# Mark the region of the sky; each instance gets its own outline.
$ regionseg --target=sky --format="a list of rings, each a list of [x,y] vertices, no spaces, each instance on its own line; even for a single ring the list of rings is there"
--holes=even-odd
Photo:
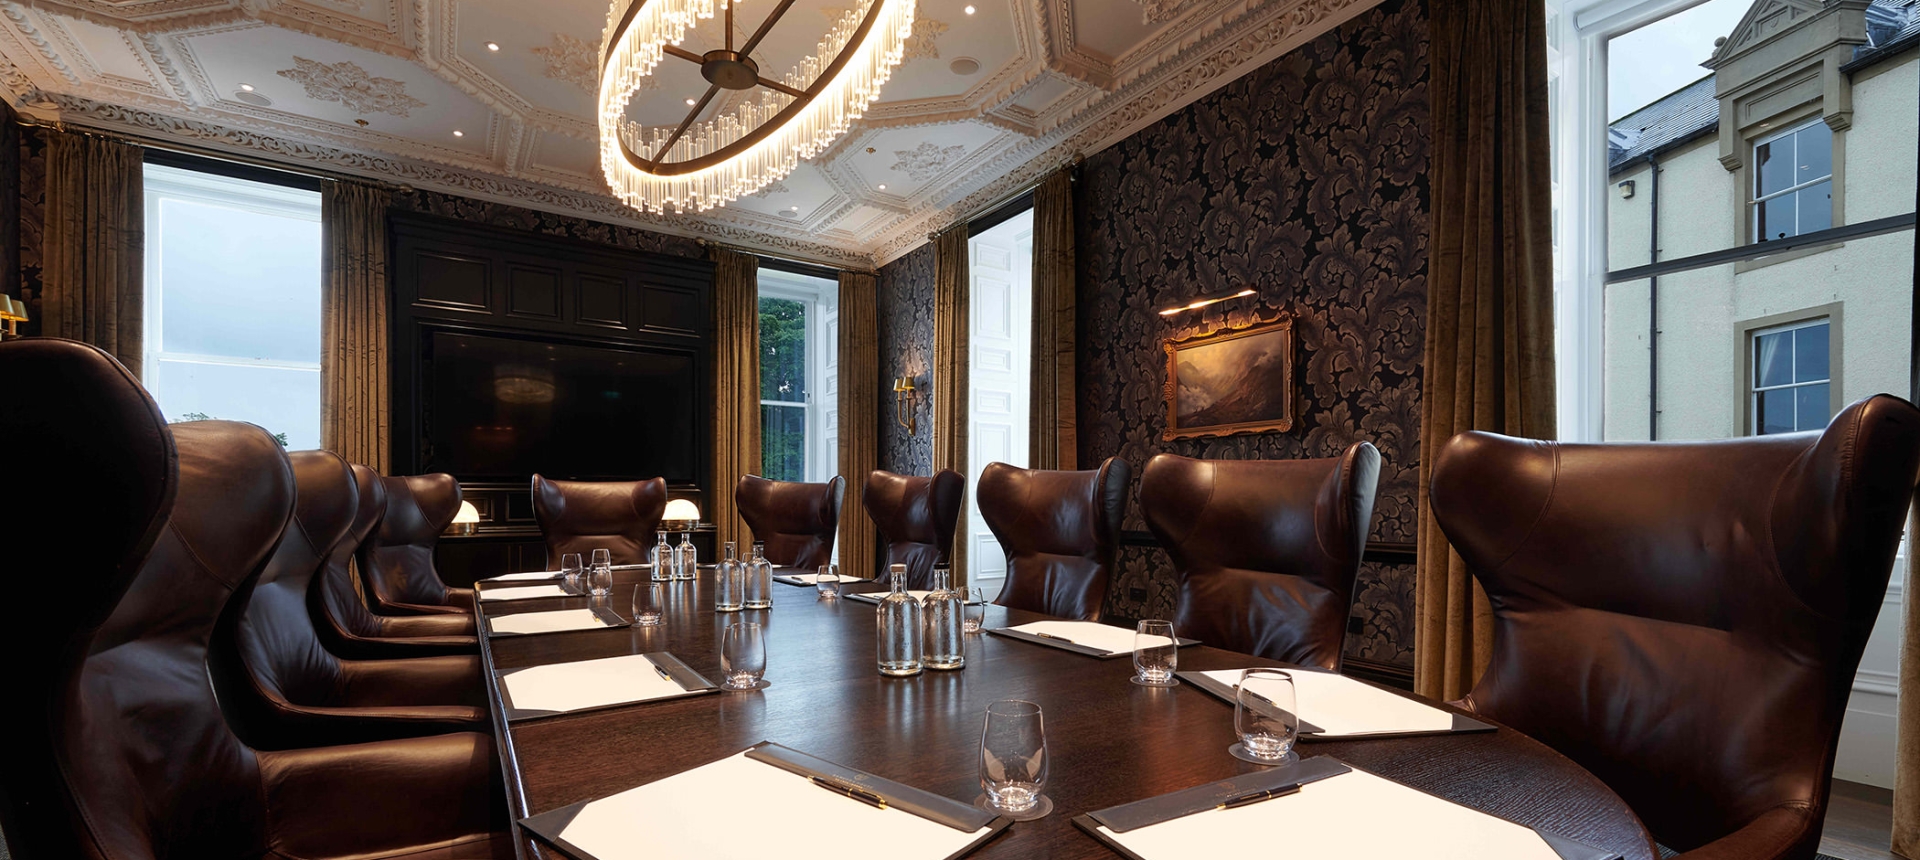
[[[1700,64],[1712,55],[1714,39],[1730,34],[1753,0],[1710,0],[1700,5],[1612,39],[1609,44],[1608,65],[1608,117],[1611,122],[1709,74]]]

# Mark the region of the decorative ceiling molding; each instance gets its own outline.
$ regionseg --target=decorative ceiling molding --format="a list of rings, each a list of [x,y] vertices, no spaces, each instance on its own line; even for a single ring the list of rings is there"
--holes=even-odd
[[[1142,7],[1143,17],[1143,23],[1150,24],[1161,23],[1176,18],[1187,4],[1187,0],[1137,0]]]
[[[396,79],[372,76],[362,67],[348,60],[331,64],[295,56],[295,68],[279,70],[275,74],[301,84],[309,98],[340,103],[359,113],[384,113],[407,118],[414,108],[426,107],[427,103],[407,94],[404,82]]]
[[[961,146],[942,147],[931,141],[926,141],[911,150],[894,150],[896,161],[889,169],[906,173],[911,180],[924,181],[933,177],[964,155],[967,147]]]
[[[599,59],[597,46],[583,39],[556,33],[548,45],[534,47],[530,50],[544,60],[546,77],[569,83],[588,93],[596,93],[598,86]],[[657,81],[649,75],[641,87],[643,91],[657,87]]]
[[[928,18],[918,18],[913,22],[911,34],[905,43],[904,60],[911,60],[917,58],[931,58],[938,59],[940,55],[936,39],[950,28],[947,23]]]

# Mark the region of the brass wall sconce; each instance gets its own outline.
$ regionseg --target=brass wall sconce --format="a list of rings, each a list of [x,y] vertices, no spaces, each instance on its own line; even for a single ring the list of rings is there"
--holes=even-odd
[[[916,433],[916,420],[913,406],[918,395],[912,377],[899,377],[894,381],[893,390],[896,395],[896,422],[906,429],[911,436]]]
[[[28,321],[27,305],[22,301],[0,293],[0,320],[5,322],[5,331],[0,333],[0,339],[6,339],[17,338],[21,336],[18,331],[18,323]]]

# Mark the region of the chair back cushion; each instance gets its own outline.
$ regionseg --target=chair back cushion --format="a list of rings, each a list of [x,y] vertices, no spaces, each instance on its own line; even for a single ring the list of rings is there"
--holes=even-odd
[[[1175,631],[1216,647],[1303,665],[1339,669],[1355,579],[1369,532],[1380,460],[1373,445],[1359,441],[1335,458],[1284,460],[1198,460],[1161,453],[1150,460],[1141,478],[1141,509],[1147,524],[1174,564],[1178,585]]]
[[[377,605],[441,606],[447,604],[449,589],[434,568],[434,554],[440,534],[450,525],[460,506],[462,488],[450,474],[438,473],[427,475],[379,478],[385,488],[386,502],[384,513],[371,539],[363,544],[357,560],[364,587],[368,587]]]
[[[66,750],[79,709],[73,689],[100,629],[134,581],[164,527],[175,500],[179,473],[174,442],[156,405],[128,371],[104,351],[89,345],[51,337],[0,342],[0,379],[7,379],[5,407],[0,407],[0,450],[13,453],[5,477],[16,488],[30,488],[31,503],[14,504],[0,523],[9,591],[0,637],[6,653],[16,656],[8,670],[8,700],[14,732],[0,777],[0,829],[21,857],[80,857],[98,853],[88,838],[57,749]]]
[[[766,557],[776,566],[812,569],[831,561],[846,480],[838,476],[825,483],[805,483],[774,481],[748,474],[736,484],[735,501],[741,517],[752,532],[755,540],[763,543]]]
[[[1491,663],[1466,702],[1469,706],[1552,746],[1601,778],[1629,804],[1664,845],[1683,851],[1711,842],[1778,806],[1808,809],[1817,838],[1841,722],[1861,653],[1882,601],[1920,466],[1920,409],[1884,394],[1851,405],[1822,432],[1691,443],[1565,444],[1467,432],[1448,441],[1434,463],[1430,497],[1438,522],[1486,593],[1494,615]]]
[[[932,573],[935,563],[950,560],[958,516],[964,492],[964,480],[956,471],[943,470],[931,477],[904,476],[876,469],[868,476],[862,497],[862,503],[887,546],[886,567],[876,573],[876,582],[889,583],[891,564],[905,564],[909,589],[927,589],[932,587]]]
[[[648,564],[651,550],[656,542],[656,533],[667,502],[666,482],[661,478],[628,482],[594,482],[551,480],[535,473],[531,481],[535,516],[547,543],[547,568],[558,569],[564,553],[580,553],[584,562],[589,562],[592,549],[609,549],[613,564]]]
[[[977,484],[976,501],[983,519],[1007,554],[1006,580],[994,603],[1069,618],[1098,621],[1116,559],[1130,476],[1126,461],[1110,457],[1095,471],[1027,470],[996,462],[985,467]]]

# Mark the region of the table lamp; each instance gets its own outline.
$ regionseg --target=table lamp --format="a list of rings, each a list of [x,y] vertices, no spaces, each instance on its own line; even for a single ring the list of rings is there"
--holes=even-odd
[[[476,508],[471,502],[463,500],[452,522],[453,534],[461,536],[472,536],[476,533],[480,518]]]
[[[697,523],[700,514],[696,504],[689,499],[672,499],[667,504],[662,516],[662,527],[668,531],[679,531],[682,535],[682,541],[674,552],[672,579],[686,580],[695,578],[698,564],[696,548],[691,544],[690,533]]]
[[[17,327],[19,322],[28,321],[27,307],[23,301],[4,295],[0,295],[0,320],[6,323],[4,337],[13,338],[20,336]]]

